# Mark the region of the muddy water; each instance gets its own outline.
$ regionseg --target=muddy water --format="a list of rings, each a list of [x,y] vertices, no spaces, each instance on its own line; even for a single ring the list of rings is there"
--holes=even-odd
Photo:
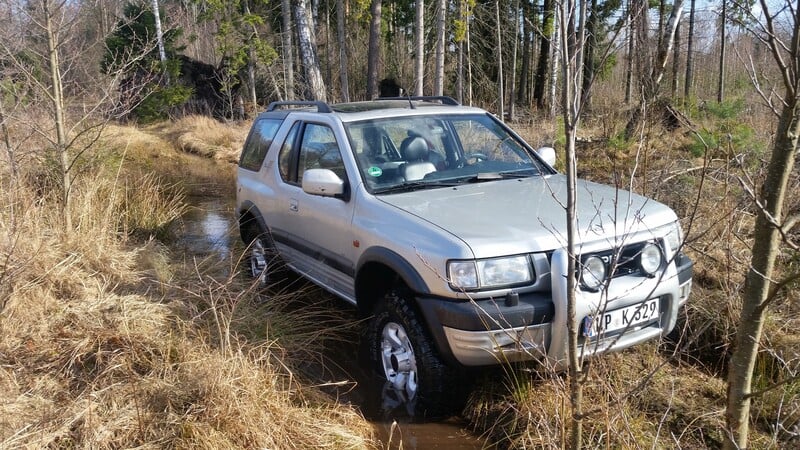
[[[316,371],[314,367],[308,368],[312,378],[316,372],[321,385],[332,375],[337,379],[347,380],[339,392],[334,388],[333,394],[342,401],[356,405],[374,426],[383,448],[424,449],[478,449],[483,447],[482,441],[466,430],[464,420],[456,416],[442,421],[428,422],[414,417],[413,405],[399,399],[395,393],[378,382],[364,362],[357,358],[358,351],[354,342],[352,349],[338,348],[330,352],[336,355],[336,374],[331,374],[326,370]],[[235,261],[241,253],[242,248],[234,221],[234,206],[232,200],[206,197],[202,198],[188,198],[193,207],[184,217],[181,235],[177,244],[179,249],[184,251],[187,258],[209,259],[217,258],[221,261]]]

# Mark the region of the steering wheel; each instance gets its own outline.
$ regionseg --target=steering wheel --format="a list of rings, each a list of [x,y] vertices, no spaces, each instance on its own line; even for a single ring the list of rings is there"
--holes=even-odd
[[[476,152],[474,153],[469,153],[465,155],[465,160],[468,161],[474,159],[476,164],[477,163],[488,160],[489,159],[487,155],[486,155],[482,153]]]

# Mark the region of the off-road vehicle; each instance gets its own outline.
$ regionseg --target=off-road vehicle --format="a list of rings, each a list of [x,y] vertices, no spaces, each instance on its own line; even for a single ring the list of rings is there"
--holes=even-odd
[[[329,105],[321,102],[275,102],[256,118],[243,149],[238,171],[237,208],[241,237],[249,247],[249,272],[266,284],[276,268],[287,267],[355,306],[369,321],[365,339],[376,368],[399,393],[425,400],[431,409],[448,397],[464,368],[535,359],[556,369],[564,368],[567,352],[567,278],[578,280],[576,324],[582,328],[580,342],[586,354],[618,350],[670,333],[691,288],[692,263],[681,251],[681,230],[675,213],[665,205],[633,193],[586,181],[578,182],[578,273],[567,273],[566,228],[566,179],[553,168],[557,156],[552,148],[533,149],[498,118],[479,108],[462,106],[449,97],[411,97]]]

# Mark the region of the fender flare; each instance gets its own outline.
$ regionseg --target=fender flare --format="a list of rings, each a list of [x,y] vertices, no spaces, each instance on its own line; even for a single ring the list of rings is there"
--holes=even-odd
[[[237,210],[237,220],[240,231],[240,238],[247,244],[245,235],[241,232],[244,224],[243,221],[245,216],[248,215],[252,216],[256,222],[256,225],[264,232],[269,232],[270,230],[260,211],[256,205],[249,201],[244,201]]]
[[[390,249],[379,246],[375,246],[367,249],[363,252],[356,266],[356,285],[358,285],[358,279],[361,275],[361,270],[366,264],[373,263],[379,263],[393,270],[415,294],[429,294],[430,290],[427,284],[419,273],[407,260],[397,253]]]

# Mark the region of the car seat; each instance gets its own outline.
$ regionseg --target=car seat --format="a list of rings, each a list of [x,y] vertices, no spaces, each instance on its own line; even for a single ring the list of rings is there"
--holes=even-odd
[[[437,170],[435,165],[431,162],[427,160],[429,152],[428,143],[422,136],[410,136],[401,143],[400,152],[406,162],[399,166],[399,174],[407,181],[419,180],[423,178],[428,174]]]

